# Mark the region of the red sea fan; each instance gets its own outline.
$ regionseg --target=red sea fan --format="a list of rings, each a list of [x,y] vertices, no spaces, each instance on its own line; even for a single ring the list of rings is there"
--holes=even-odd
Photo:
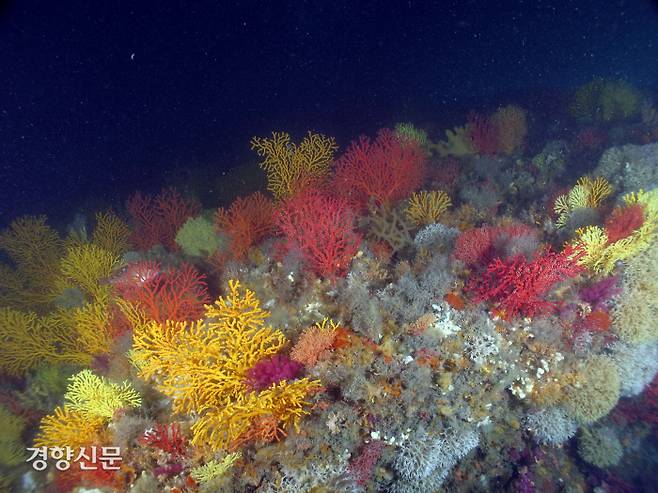
[[[582,269],[576,262],[571,249],[566,249],[560,253],[555,253],[549,249],[529,262],[524,256],[518,256],[506,261],[499,258],[494,259],[488,266],[486,272],[481,276],[472,277],[469,282],[467,290],[474,295],[474,302],[486,301],[496,303],[500,309],[504,310],[506,318],[511,319],[519,316],[530,317],[554,311],[555,303],[544,298],[556,284],[565,280],[576,276]]]
[[[233,258],[239,260],[243,259],[251,247],[273,232],[274,228],[273,221],[274,206],[272,201],[259,191],[245,197],[240,197],[235,200],[228,209],[220,208],[215,215],[215,226],[218,231],[227,235],[230,241],[230,247]]]
[[[154,427],[145,431],[138,441],[141,443],[164,451],[170,454],[174,457],[184,457],[187,444],[187,440],[183,434],[178,423],[172,423],[168,424],[158,424]]]
[[[185,263],[178,268],[171,267],[164,270],[158,262],[139,262],[130,265],[120,280],[115,283],[115,289],[121,297],[137,305],[151,319],[163,324],[166,320],[179,321],[192,321],[202,318],[204,311],[204,304],[210,301],[207,291],[205,276],[190,265]]]
[[[492,123],[490,119],[483,115],[471,111],[468,117],[468,125],[470,138],[474,148],[477,153],[483,155],[494,155],[498,152],[499,148],[498,136],[496,126]]]
[[[147,250],[158,244],[162,245],[170,251],[179,251],[179,246],[175,243],[175,238],[178,231],[188,219],[199,214],[201,210],[201,206],[196,200],[184,197],[176,190],[172,188],[167,188],[162,190],[160,194],[155,197],[137,192],[129,198],[126,207],[133,220],[134,228],[131,237],[132,245],[141,250]]]
[[[344,154],[337,160],[334,184],[338,193],[348,198],[357,209],[364,210],[371,199],[378,205],[394,203],[407,197],[419,188],[425,175],[427,156],[417,143],[412,141],[401,141],[391,129],[381,129],[374,141],[364,136],[353,142]]]
[[[607,219],[605,223],[605,228],[608,238],[608,243],[610,244],[627,237],[636,230],[641,227],[644,222],[644,212],[641,204],[632,204],[627,206],[615,208],[611,214]]]
[[[318,275],[331,279],[346,274],[351,260],[355,255],[362,238],[355,230],[355,215],[349,207],[346,198],[333,197],[316,190],[307,190],[285,201],[275,218],[275,222],[280,232],[284,237],[284,250],[300,252],[306,265]]]

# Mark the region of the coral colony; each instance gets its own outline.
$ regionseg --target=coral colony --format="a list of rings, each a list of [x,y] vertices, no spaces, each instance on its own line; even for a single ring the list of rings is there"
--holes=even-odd
[[[548,141],[530,140],[527,126],[538,119],[516,105],[502,107],[490,114],[472,112],[441,140],[408,122],[359,138],[340,150],[333,138],[310,131],[297,143],[284,131],[252,139],[251,146],[267,178],[268,189],[239,197],[223,208],[204,209],[197,200],[170,187],[153,196],[136,191],[121,210],[97,212],[89,234],[73,227],[65,237],[50,226],[45,216],[16,218],[0,235],[4,263],[0,264],[0,368],[4,382],[0,403],[0,491],[97,492],[379,492],[414,493],[444,491],[628,491],[645,457],[655,453],[658,415],[658,153],[656,112],[639,111],[643,95],[625,83],[596,80],[575,92],[569,110],[573,118],[570,138]]]

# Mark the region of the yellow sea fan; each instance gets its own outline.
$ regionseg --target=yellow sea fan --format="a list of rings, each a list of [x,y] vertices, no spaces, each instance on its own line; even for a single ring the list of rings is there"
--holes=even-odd
[[[613,193],[613,189],[609,182],[603,177],[599,177],[592,179],[587,176],[579,178],[575,186],[566,194],[561,195],[556,198],[554,205],[554,212],[557,216],[556,225],[559,229],[565,227],[569,220],[569,216],[574,210],[584,208],[596,208],[600,206],[603,200]]]
[[[251,290],[240,290],[240,282],[231,280],[229,284],[229,295],[221,297],[212,305],[206,305],[207,321],[200,321],[187,324],[168,321],[163,325],[153,322],[143,323],[135,327],[131,358],[143,378],[155,378],[157,389],[173,398],[173,407],[176,412],[187,413],[207,405],[219,405],[227,399],[233,398],[247,390],[244,382],[247,370],[262,358],[276,354],[286,343],[285,336],[280,331],[264,326],[264,318],[270,314],[259,308],[260,302]]]
[[[73,283],[78,286],[93,298],[100,299],[108,296],[110,289],[109,285],[99,283],[100,280],[109,277],[117,266],[121,264],[121,259],[117,255],[94,244],[84,244],[76,247],[69,248],[65,256],[61,262],[61,272],[64,279]]]
[[[409,200],[408,206],[406,210],[407,217],[416,225],[426,225],[438,222],[439,219],[452,204],[449,196],[443,191],[420,191],[422,192],[413,193]]]
[[[299,145],[291,142],[290,134],[283,132],[272,132],[272,138],[264,138],[254,137],[251,141],[251,148],[256,151],[258,155],[264,158],[260,165],[266,171],[268,182],[268,188],[277,199],[288,197],[292,195],[301,187],[323,179],[329,175],[334,153],[337,147],[334,139],[320,134],[309,133]]]
[[[200,483],[204,483],[210,481],[223,475],[227,472],[242,455],[241,451],[228,454],[220,461],[212,460],[202,466],[198,466],[191,470],[190,475],[194,480]]]
[[[261,328],[265,320],[271,313],[260,308],[260,301],[252,290],[246,289],[241,293],[240,282],[236,280],[229,280],[229,294],[225,297],[220,297],[211,305],[205,305],[206,316],[213,319],[213,324],[225,324],[234,325],[238,324],[251,330]]]
[[[52,415],[45,416],[41,421],[40,429],[34,440],[34,447],[69,447],[76,449],[93,444],[97,444],[102,435],[104,428],[104,419],[99,417],[89,416],[83,413],[64,407],[57,407]]]
[[[129,240],[130,230],[127,224],[115,214],[110,211],[106,212],[101,212],[96,214],[96,224],[92,238],[92,243],[113,254],[119,256],[126,252],[130,246]]]
[[[441,156],[453,155],[458,157],[471,155],[475,153],[469,133],[469,129],[466,125],[461,127],[455,127],[454,130],[445,129],[446,141],[441,141],[430,147],[433,149]]]
[[[57,233],[46,224],[46,216],[23,216],[14,220],[9,227],[0,233],[0,250],[4,250],[13,263],[15,270],[4,267],[0,273],[0,299],[4,290],[14,298],[19,297],[23,303],[13,307],[30,306],[36,304],[49,304],[59,294],[55,289],[56,281],[59,275],[60,258],[63,252],[63,243]]]
[[[580,178],[577,183],[577,186],[582,186],[587,192],[586,207],[595,208],[601,205],[602,201],[612,194],[614,190],[611,184],[603,177],[598,177],[593,180],[589,177],[585,176]]]
[[[118,409],[129,407],[140,407],[142,398],[129,382],[125,381],[120,385],[109,382],[94,374],[89,369],[81,371],[70,378],[70,383],[65,394],[65,406],[72,411],[76,411],[88,417],[111,418]]]
[[[0,308],[0,371],[15,376],[20,376],[42,363],[66,363],[86,365],[91,363],[92,358],[81,346],[76,334],[68,327],[55,317],[40,317],[33,313],[23,312],[9,308]]]
[[[315,364],[320,356],[331,347],[334,341],[336,329],[340,326],[330,319],[324,318],[321,323],[316,323],[314,326],[304,330],[292,350],[290,354],[291,359],[307,366],[311,366]]]
[[[298,430],[301,417],[310,413],[307,409],[309,403],[305,400],[306,396],[321,389],[321,383],[317,380],[311,381],[306,378],[300,380],[280,382],[261,392],[242,393],[223,407],[208,408],[192,427],[193,436],[191,443],[198,446],[207,445],[214,449],[228,449],[232,442],[248,431],[255,419],[262,416],[274,416],[281,424],[282,429],[293,427]]]

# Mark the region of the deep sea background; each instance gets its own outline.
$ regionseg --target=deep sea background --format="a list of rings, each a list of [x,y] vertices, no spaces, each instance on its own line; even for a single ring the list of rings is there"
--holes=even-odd
[[[165,184],[192,190],[210,207],[229,201],[241,187],[251,189],[262,174],[254,172],[255,154],[249,150],[249,138],[283,129],[298,137],[309,129],[335,136],[342,148],[356,135],[407,120],[438,133],[462,121],[467,110],[514,102],[551,115],[551,108],[563,106],[567,91],[598,76],[622,78],[643,89],[658,87],[658,6],[650,0],[576,1],[408,1],[118,2],[71,1],[65,2],[14,1],[0,3],[0,227],[21,214],[48,213],[53,224],[66,224],[76,212],[120,205],[133,190],[156,191]],[[542,125],[559,129],[561,121],[548,115]]]

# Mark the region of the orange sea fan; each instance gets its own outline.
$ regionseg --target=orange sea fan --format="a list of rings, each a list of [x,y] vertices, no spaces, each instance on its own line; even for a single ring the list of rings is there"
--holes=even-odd
[[[291,359],[307,366],[313,366],[323,355],[328,350],[332,347],[336,334],[337,325],[331,320],[325,318],[322,322],[304,330],[298,341],[291,351]]]
[[[273,219],[274,205],[272,201],[260,192],[256,192],[245,197],[240,197],[235,200],[228,209],[220,208],[215,215],[215,226],[218,231],[227,235],[230,241],[230,247],[233,258],[240,260],[244,258],[251,247],[273,232]]]

